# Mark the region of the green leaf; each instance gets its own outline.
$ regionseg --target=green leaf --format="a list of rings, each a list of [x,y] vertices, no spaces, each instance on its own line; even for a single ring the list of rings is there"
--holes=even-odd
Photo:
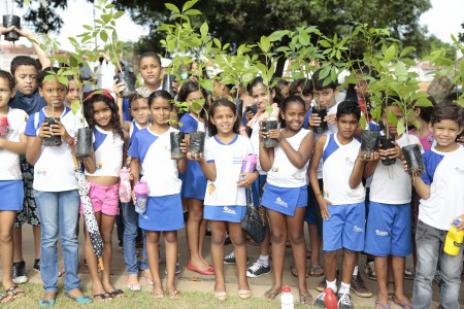
[[[402,58],[410,54],[416,50],[416,48],[411,46],[409,46],[405,48],[401,51],[400,56],[400,58]]]
[[[117,11],[113,16],[114,19],[117,19],[124,15],[124,11]]]
[[[182,12],[186,15],[191,16],[202,15],[202,12],[200,10],[196,9],[192,9],[188,10],[184,12]]]
[[[270,49],[271,42],[267,36],[261,36],[260,40],[260,44],[259,45],[261,49],[264,53],[268,53]]]
[[[100,33],[100,37],[103,42],[106,42],[108,38],[108,36],[106,32],[107,31],[103,31],[101,32]]]
[[[165,7],[169,10],[175,13],[180,14],[180,12],[179,8],[175,5],[171,3],[165,3]]]
[[[206,37],[208,35],[209,27],[207,23],[205,21],[200,27],[200,32],[202,37]]]
[[[387,62],[391,62],[396,56],[397,52],[397,48],[395,44],[393,44],[385,50],[384,55],[384,60]]]
[[[308,34],[304,32],[301,32],[299,35],[299,40],[300,44],[304,45],[308,45],[310,41],[310,38]]]
[[[192,0],[185,2],[182,8],[183,13],[184,12],[188,10],[194,6],[199,0]]]
[[[403,118],[401,118],[398,122],[396,128],[397,126],[397,131],[400,135],[404,133],[405,133],[406,129],[405,123],[405,119]]]
[[[271,42],[278,41],[280,41],[285,35],[289,35],[291,32],[287,30],[277,30],[270,34],[269,37],[268,37]]]

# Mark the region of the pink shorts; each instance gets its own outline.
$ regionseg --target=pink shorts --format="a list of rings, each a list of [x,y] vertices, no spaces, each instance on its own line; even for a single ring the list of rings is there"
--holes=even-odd
[[[93,209],[95,213],[100,212],[106,215],[114,216],[119,215],[120,211],[119,206],[119,183],[112,185],[108,186],[100,185],[94,183],[90,183],[89,196],[92,203]],[[82,215],[84,212],[81,204],[80,211]]]

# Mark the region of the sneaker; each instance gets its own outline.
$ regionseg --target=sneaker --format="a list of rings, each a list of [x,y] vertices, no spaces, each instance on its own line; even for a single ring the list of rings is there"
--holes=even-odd
[[[350,294],[346,293],[342,294],[338,294],[339,301],[338,304],[338,308],[341,309],[350,309],[354,308]]]
[[[367,278],[372,280],[376,280],[376,275],[374,263],[372,260],[365,265],[364,270],[365,273]]]
[[[368,298],[373,296],[372,292],[366,287],[362,278],[360,274],[355,276],[353,274],[351,284],[351,290],[358,296],[362,298]]]
[[[13,263],[12,272],[12,274],[13,282],[17,284],[22,284],[27,282],[28,280],[28,278],[26,274],[26,265],[24,261],[19,262]]]
[[[269,266],[264,266],[257,260],[252,266],[248,268],[247,273],[247,277],[253,278],[258,277],[262,275],[267,274],[271,272],[271,267]]]
[[[407,280],[414,280],[415,274],[413,270],[409,269],[405,269],[404,274],[404,279]]]
[[[323,277],[321,281],[319,283],[316,288],[317,291],[322,292],[324,291],[327,286],[326,281],[326,277]]]
[[[35,259],[34,262],[33,269],[38,272],[40,272],[40,259]]]
[[[235,262],[235,256],[234,251],[231,251],[229,254],[224,257],[224,264],[230,265],[231,264],[235,264],[236,260]]]
[[[317,297],[314,303],[314,306],[322,308],[326,308],[325,301],[325,297],[326,293],[325,292],[321,292]],[[324,281],[325,283],[325,280]]]

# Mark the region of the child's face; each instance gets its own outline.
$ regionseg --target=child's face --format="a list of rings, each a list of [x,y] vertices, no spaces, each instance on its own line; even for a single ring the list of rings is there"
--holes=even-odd
[[[167,100],[163,98],[159,97],[158,97],[153,100],[153,101],[151,105],[150,110],[152,116],[153,122],[154,123],[161,126],[165,125],[169,122],[171,113],[172,107],[171,103]]]
[[[358,123],[359,123],[355,115],[351,114],[345,114],[343,115],[342,115],[336,120],[338,131],[345,139],[349,139],[353,138],[355,134],[358,127]]]
[[[388,122],[388,116],[390,113],[395,116],[398,121],[400,121],[403,117],[403,113],[402,113],[400,108],[396,106],[389,106],[385,108],[385,109],[382,116],[382,121],[383,123],[387,128],[390,135],[395,136],[398,134],[396,124]]]
[[[8,80],[4,78],[0,78],[0,108],[7,106],[9,101],[12,96],[12,89],[10,89],[10,86]]]
[[[226,106],[219,106],[214,109],[214,113],[211,120],[214,125],[216,126],[218,133],[224,134],[228,134],[232,132],[233,130],[234,124],[237,118],[232,109]]]
[[[40,94],[44,99],[47,103],[48,106],[55,108],[59,108],[63,107],[66,94],[66,87],[62,84],[55,80],[44,80],[41,87],[39,89]]]
[[[14,76],[16,85],[16,90],[25,95],[31,95],[37,88],[37,77],[38,73],[35,67],[30,65],[19,65],[16,69]]]
[[[292,102],[286,105],[285,111],[282,111],[281,114],[282,117],[285,122],[286,128],[296,131],[300,129],[303,124],[305,115],[305,110],[303,105],[298,102]]]
[[[335,88],[335,90],[331,88],[322,88],[324,89],[314,91],[314,97],[316,102],[320,107],[327,108],[333,106],[336,102],[335,103],[335,99],[337,92]]]
[[[81,99],[82,89],[82,85],[79,81],[72,79],[74,80],[70,80],[68,84],[68,88],[67,92],[66,97],[67,102],[70,103],[76,100],[80,100]]]
[[[187,104],[188,102],[190,107],[190,103],[196,100],[200,100],[205,98],[204,97],[202,91],[198,90],[197,91],[191,92],[187,95],[186,100]]]
[[[97,101],[93,103],[94,114],[93,115],[95,122],[97,125],[104,129],[108,129],[112,127],[111,118],[112,120],[112,111],[106,102],[101,101]]]
[[[140,72],[145,84],[150,85],[156,85],[160,83],[161,71],[161,66],[159,62],[153,57],[145,57],[140,60]]]
[[[148,104],[147,99],[143,98],[140,98],[131,103],[131,115],[139,125],[145,125],[148,123],[149,115],[150,117],[150,112]]]
[[[270,104],[272,100],[267,92],[267,91],[266,87],[262,84],[256,84],[252,89],[252,96],[259,111],[261,111],[261,112],[265,110],[266,104]]]
[[[459,127],[457,122],[449,119],[445,119],[440,121],[433,124],[432,127],[432,132],[435,140],[439,146],[444,147],[448,146],[454,143],[457,137],[463,129]]]

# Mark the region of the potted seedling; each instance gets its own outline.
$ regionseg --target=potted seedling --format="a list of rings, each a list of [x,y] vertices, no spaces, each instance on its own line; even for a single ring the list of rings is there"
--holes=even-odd
[[[6,6],[8,14],[2,16],[3,27],[7,28],[14,27],[19,29],[21,26],[21,20],[19,16],[15,15],[14,14],[14,4],[12,0],[6,0]],[[14,30],[13,30],[3,35],[5,40],[13,42],[18,40],[20,36],[19,33]]]
[[[171,158],[174,160],[181,159],[185,157],[185,153],[181,151],[181,144],[184,142],[185,138],[185,133],[180,131],[175,131],[177,132],[171,132],[170,134]],[[184,113],[188,112],[189,108],[187,103],[185,102],[178,102],[174,100],[173,100],[172,104],[174,104],[177,109],[179,113]],[[176,120],[171,119],[169,122],[171,126],[176,125],[178,124]],[[179,125],[183,125],[181,124],[179,123]]]

